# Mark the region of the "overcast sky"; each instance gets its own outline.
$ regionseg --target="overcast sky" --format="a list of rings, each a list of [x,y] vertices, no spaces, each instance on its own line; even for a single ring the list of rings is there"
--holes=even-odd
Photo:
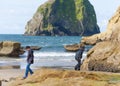
[[[25,30],[25,26],[27,22],[27,21],[31,19],[33,15],[36,11],[38,7],[39,6],[48,0],[0,0],[0,34],[23,34]],[[98,23],[101,29],[101,31],[104,31],[106,28],[107,22],[111,17],[120,5],[120,0],[90,0],[90,1],[94,6],[97,16]]]

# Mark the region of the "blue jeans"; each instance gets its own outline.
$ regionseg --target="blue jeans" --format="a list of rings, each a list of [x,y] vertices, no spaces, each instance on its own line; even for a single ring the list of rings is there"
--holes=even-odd
[[[81,65],[81,61],[78,61],[77,65],[75,66],[75,70],[80,70]]]
[[[28,76],[29,71],[32,76],[33,72],[30,67],[31,65],[29,62],[26,67],[26,70],[24,78],[27,78]]]

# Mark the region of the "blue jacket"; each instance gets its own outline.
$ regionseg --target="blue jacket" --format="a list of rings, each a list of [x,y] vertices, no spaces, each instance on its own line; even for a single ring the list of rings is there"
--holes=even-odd
[[[31,48],[28,52],[27,58],[27,62],[30,64],[33,64],[34,62],[34,54],[32,53],[34,53],[32,49]]]
[[[83,52],[84,52],[85,47],[81,47],[76,53],[75,58],[77,61],[81,61]]]

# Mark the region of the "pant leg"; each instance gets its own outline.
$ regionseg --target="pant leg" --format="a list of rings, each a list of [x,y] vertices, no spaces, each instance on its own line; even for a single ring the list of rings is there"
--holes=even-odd
[[[81,62],[82,61],[78,61],[77,65],[75,66],[75,70],[80,70]]]
[[[29,68],[30,64],[27,64],[25,74],[24,78],[27,78],[28,76]]]
[[[78,70],[78,64],[76,64],[75,69],[76,70]]]
[[[79,61],[78,64],[78,70],[80,70],[81,65],[81,61]]]
[[[31,68],[30,69],[31,63],[28,68],[31,75],[33,74],[33,72]]]

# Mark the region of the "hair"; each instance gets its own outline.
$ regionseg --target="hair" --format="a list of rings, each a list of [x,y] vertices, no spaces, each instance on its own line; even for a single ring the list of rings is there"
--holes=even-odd
[[[29,49],[30,47],[31,46],[26,46],[26,49]]]

